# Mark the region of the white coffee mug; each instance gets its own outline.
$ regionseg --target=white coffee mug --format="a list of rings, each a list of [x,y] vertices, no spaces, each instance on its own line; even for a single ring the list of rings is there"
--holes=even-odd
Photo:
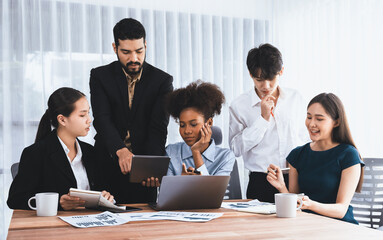
[[[37,211],[37,216],[55,216],[57,215],[58,201],[59,194],[58,193],[50,192],[46,192],[44,193],[38,193],[33,197],[31,197],[28,201],[28,206],[32,209]],[[31,206],[31,202],[32,198],[36,200],[36,207]]]
[[[287,193],[276,193],[275,195],[275,199],[276,211],[277,217],[285,217],[287,218],[296,217],[296,211],[300,209],[302,207],[302,203],[303,203],[301,199],[297,197],[297,194]],[[300,204],[297,208],[297,203],[299,200]]]

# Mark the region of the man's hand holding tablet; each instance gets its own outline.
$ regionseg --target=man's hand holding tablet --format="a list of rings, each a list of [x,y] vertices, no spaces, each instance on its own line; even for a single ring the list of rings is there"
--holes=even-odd
[[[142,182],[142,186],[151,187],[159,187],[160,185],[159,179],[158,178],[150,177],[151,178],[147,178],[145,182],[145,180],[143,181]]]
[[[133,155],[130,176],[130,181],[134,183],[140,183],[144,186],[149,187],[159,187],[162,177],[166,175],[169,166],[170,158],[166,156],[147,156]]]

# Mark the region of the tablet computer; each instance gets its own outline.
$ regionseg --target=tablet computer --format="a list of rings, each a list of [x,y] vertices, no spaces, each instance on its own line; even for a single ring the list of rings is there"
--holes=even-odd
[[[163,175],[164,177],[167,173],[170,160],[169,156],[153,156],[137,155],[132,156],[132,162],[130,174],[130,182],[136,183],[140,183],[150,177],[158,178],[161,183]]]

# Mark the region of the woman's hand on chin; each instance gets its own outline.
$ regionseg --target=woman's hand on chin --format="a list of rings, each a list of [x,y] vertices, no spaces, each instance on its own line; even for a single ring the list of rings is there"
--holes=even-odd
[[[195,151],[197,151],[201,153],[205,151],[208,147],[210,143],[212,134],[211,126],[207,123],[205,123],[201,129],[200,131],[201,135],[200,139],[195,143],[191,147],[192,152]]]

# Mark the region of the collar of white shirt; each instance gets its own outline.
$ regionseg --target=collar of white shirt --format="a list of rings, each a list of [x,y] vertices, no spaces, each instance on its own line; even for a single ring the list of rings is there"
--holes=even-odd
[[[68,155],[69,151],[69,149],[65,144],[60,138],[61,137],[57,136],[59,140],[60,144],[61,144],[68,159],[70,164],[77,162],[77,161],[81,161],[82,155],[82,151],[80,146],[77,140],[76,138],[76,143],[77,153],[74,159],[73,158],[73,163],[70,159]]]
[[[208,160],[212,162],[214,162],[215,158],[215,143],[213,138],[210,145],[202,154],[202,156]],[[192,158],[192,154],[191,147],[190,147],[184,142],[182,146],[182,151],[181,156],[183,161],[184,160],[188,158]]]

